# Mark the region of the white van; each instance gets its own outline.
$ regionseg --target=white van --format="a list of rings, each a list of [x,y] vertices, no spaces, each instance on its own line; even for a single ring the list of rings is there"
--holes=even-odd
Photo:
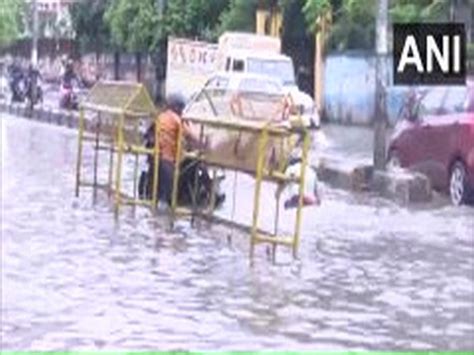
[[[217,72],[254,74],[262,76],[267,76],[274,80],[278,80],[282,86],[285,93],[291,97],[293,104],[298,110],[301,115],[307,117],[312,126],[319,127],[320,119],[313,100],[311,96],[299,90],[296,83],[294,66],[291,58],[280,53],[281,47],[280,39],[273,37],[249,33],[227,32],[220,36],[218,45],[205,42],[194,41],[183,39],[170,38],[168,44],[167,80],[166,87],[167,93],[179,91],[189,98],[203,88],[209,77]]]

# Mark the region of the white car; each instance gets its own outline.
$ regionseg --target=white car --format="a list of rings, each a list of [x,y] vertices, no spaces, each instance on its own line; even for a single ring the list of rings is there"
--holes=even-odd
[[[206,82],[201,91],[194,95],[187,107],[186,112],[192,115],[239,115],[251,118],[281,120],[291,117],[301,117],[305,127],[318,128],[320,123],[319,117],[312,101],[305,106],[297,104],[295,98],[287,92],[279,80],[266,75],[247,73],[222,72],[212,75]]]

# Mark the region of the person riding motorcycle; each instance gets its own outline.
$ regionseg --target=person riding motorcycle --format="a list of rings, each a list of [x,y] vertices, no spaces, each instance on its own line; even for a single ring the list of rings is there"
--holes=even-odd
[[[62,81],[63,85],[70,85],[72,86],[74,81],[78,79],[75,73],[73,64],[72,60],[68,60],[65,65],[64,72],[62,76]]]
[[[181,116],[185,106],[185,98],[179,94],[172,94],[167,99],[167,109],[157,117],[155,121],[155,126],[160,128],[159,137],[160,158],[159,171],[159,184],[158,199],[166,203],[171,204],[172,191],[173,185],[174,172],[179,130],[182,129],[184,137],[189,140],[192,144],[197,144],[199,140],[192,131],[187,123],[183,122]]]
[[[43,94],[41,86],[41,82],[42,78],[41,74],[37,68],[34,65],[30,64],[28,70],[26,77],[27,83],[26,95],[30,101],[32,106],[39,102],[41,102],[43,98]]]
[[[188,125],[181,117],[185,104],[184,98],[178,94],[168,96],[165,111],[159,115],[148,129],[144,135],[144,141],[147,148],[155,147],[156,127],[159,127],[159,150],[160,148],[157,199],[166,205],[171,205],[179,131],[181,129],[188,143],[195,146],[199,145],[199,141]],[[205,165],[197,160],[186,158],[180,162],[180,174],[178,180],[178,203],[184,205],[202,206],[207,205],[212,199],[210,195],[214,194],[215,209],[225,201],[225,194],[219,192],[219,184],[214,185]],[[141,173],[138,189],[140,198],[151,199],[152,189],[152,182],[154,159],[150,154],[147,158],[147,169]]]
[[[12,102],[23,102],[25,98],[26,92],[26,82],[24,73],[20,65],[16,61],[8,67],[9,80],[9,84],[10,90],[12,94]]]
[[[74,88],[78,83],[78,78],[75,73],[72,60],[68,60],[65,64],[64,68],[64,72],[61,79],[61,91],[60,106],[61,108],[76,109],[78,105],[77,98],[76,94],[74,92]]]

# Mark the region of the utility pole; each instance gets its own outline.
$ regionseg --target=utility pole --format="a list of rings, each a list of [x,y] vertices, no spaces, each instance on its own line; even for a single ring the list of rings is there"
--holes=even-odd
[[[316,20],[317,33],[315,35],[315,40],[314,83],[314,93],[315,101],[318,112],[320,115],[323,113],[324,103],[323,101],[324,97],[324,60],[325,44],[327,21],[327,13],[325,13]]]
[[[384,170],[386,165],[386,137],[387,115],[386,99],[387,79],[387,70],[388,38],[387,34],[388,30],[388,0],[378,0],[378,6],[376,24],[376,74],[375,100],[374,135],[374,168],[377,170]]]
[[[32,109],[37,100],[38,92],[38,78],[36,74],[38,67],[38,34],[39,30],[38,11],[38,7],[37,0],[32,0],[32,10],[33,14],[32,33],[32,41],[31,62],[31,66],[34,71],[29,73],[31,82],[30,83],[30,104]]]
[[[155,97],[156,101],[160,102],[164,101],[165,95],[166,66],[167,52],[167,38],[160,38],[157,48],[157,53],[154,54],[152,58],[154,58],[156,83],[156,88]],[[167,0],[156,0],[156,7],[159,20],[159,25],[162,30],[163,25],[162,23],[164,19],[165,10],[167,5]]]
[[[31,63],[36,69],[38,62],[38,29],[39,31],[38,11],[37,0],[32,0],[31,4],[32,6],[32,44],[31,59]]]

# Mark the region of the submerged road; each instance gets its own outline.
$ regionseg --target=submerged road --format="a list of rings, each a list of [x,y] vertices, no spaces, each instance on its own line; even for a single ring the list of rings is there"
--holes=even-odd
[[[235,233],[230,245],[227,240],[228,229],[217,226],[193,230],[183,221],[174,232],[167,231],[163,219],[151,217],[147,210],[138,209],[135,214],[125,208],[118,222],[114,221],[111,205],[103,194],[93,206],[90,191],[84,190],[79,198],[74,198],[74,177],[77,139],[75,131],[33,122],[1,114],[1,236],[1,348],[5,350],[199,350],[256,349],[343,350],[474,350],[474,207],[454,208],[442,202],[420,208],[403,208],[381,199],[365,195],[355,195],[325,187],[322,207],[305,209],[300,261],[291,261],[290,253],[283,248],[278,253],[276,266],[268,261],[264,246],[258,246],[254,267],[249,267],[247,235]],[[250,209],[245,200],[253,194],[250,178],[238,176],[236,219],[245,221]],[[90,174],[93,153],[85,151],[86,174]],[[221,214],[230,213],[231,191]],[[228,173],[226,187],[233,186],[233,173]],[[289,226],[290,210],[281,217]],[[269,208],[265,204],[262,218],[268,219]]]

